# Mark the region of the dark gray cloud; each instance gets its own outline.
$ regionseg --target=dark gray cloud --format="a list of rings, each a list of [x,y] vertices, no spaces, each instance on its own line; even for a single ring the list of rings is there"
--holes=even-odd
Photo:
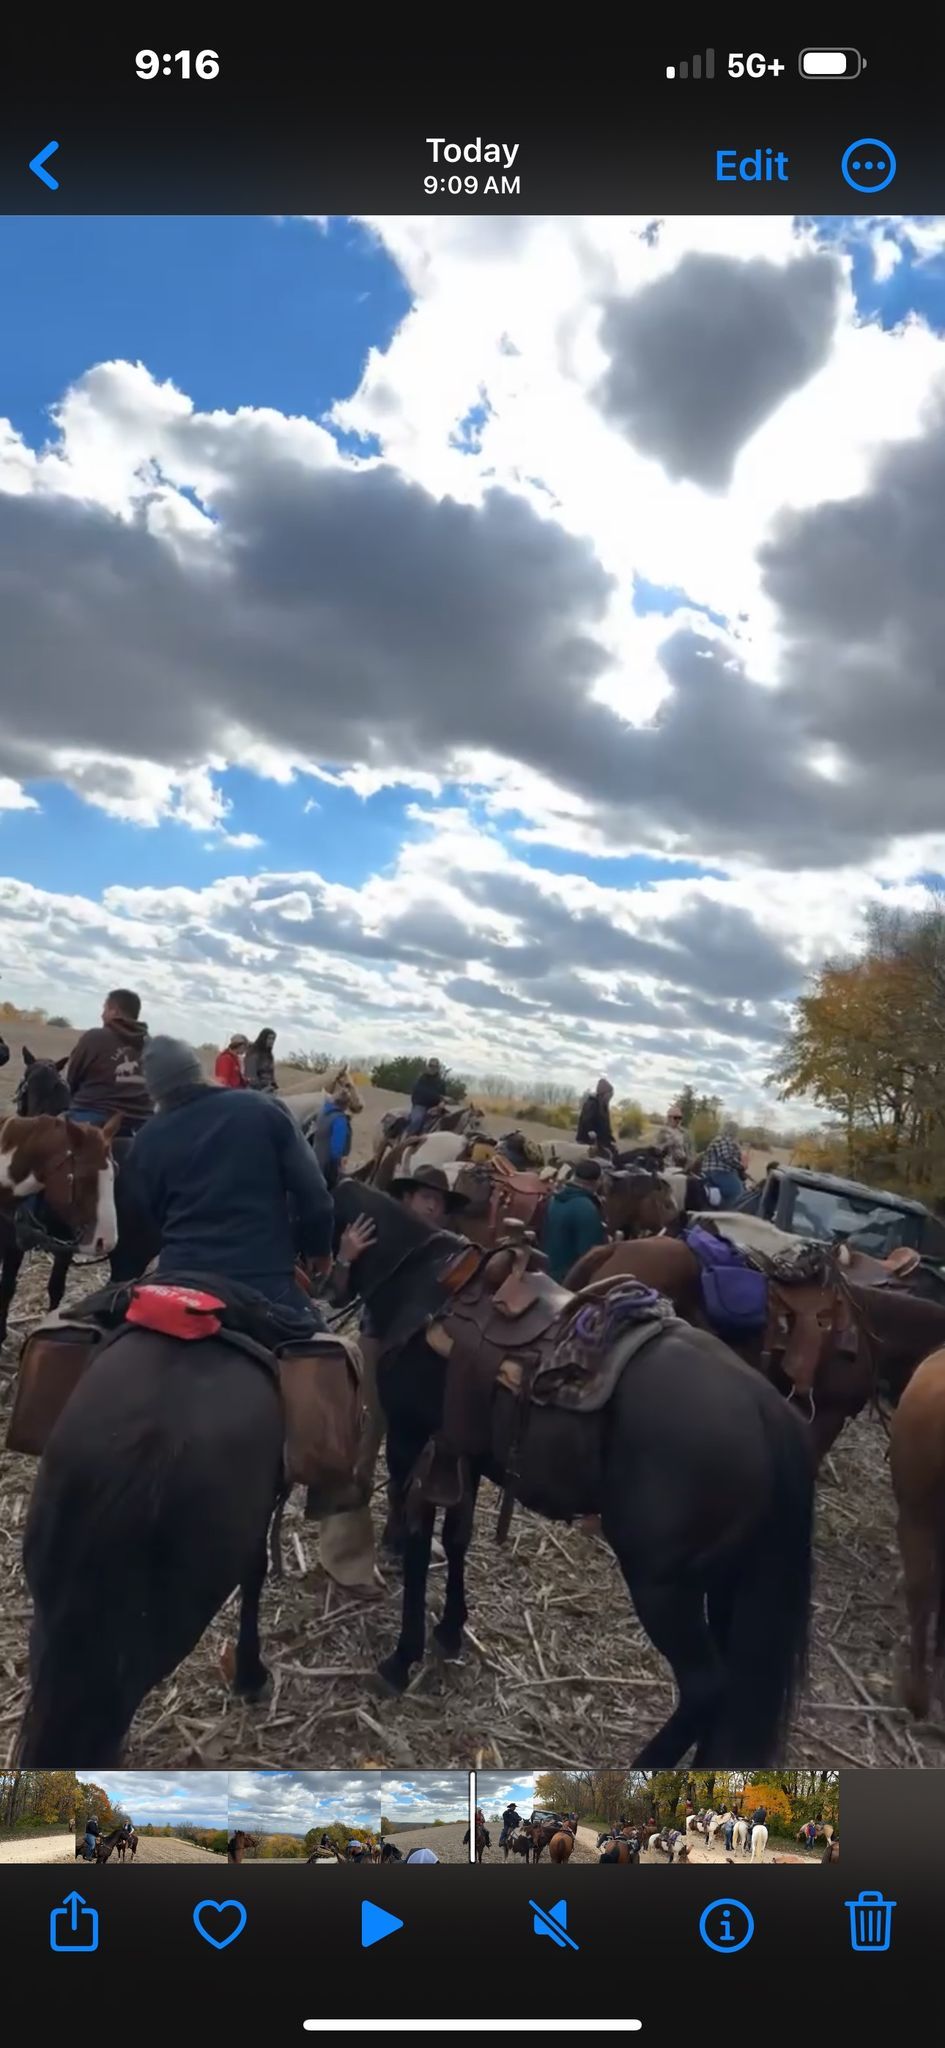
[[[842,272],[839,261],[827,252],[805,255],[785,265],[694,252],[686,255],[670,273],[626,297],[610,297],[604,304],[599,337],[611,360],[597,391],[601,409],[643,453],[657,458],[672,478],[687,478],[710,489],[724,489],[731,479],[738,452],[776,407],[826,363],[837,316]]]

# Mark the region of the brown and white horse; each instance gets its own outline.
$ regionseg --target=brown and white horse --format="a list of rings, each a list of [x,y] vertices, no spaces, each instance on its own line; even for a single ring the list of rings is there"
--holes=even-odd
[[[34,1117],[7,1116],[0,1124],[0,1344],[5,1338],[9,1311],[23,1254],[17,1235],[18,1204],[36,1197],[39,1241],[47,1240],[100,1259],[110,1255],[117,1241],[112,1143],[121,1122],[117,1116],[101,1127],[74,1122],[68,1117],[42,1115]]]

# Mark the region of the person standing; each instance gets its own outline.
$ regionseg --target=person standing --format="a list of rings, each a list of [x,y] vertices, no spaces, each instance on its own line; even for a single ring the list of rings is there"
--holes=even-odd
[[[140,1018],[141,999],[133,990],[117,989],[105,996],[100,1025],[81,1034],[69,1059],[66,1078],[70,1093],[69,1117],[74,1121],[103,1126],[117,1113],[121,1116],[118,1141],[131,1139],[151,1117],[152,1104],[143,1073],[143,1054],[148,1035],[147,1026]]]
[[[723,1123],[719,1135],[708,1144],[702,1155],[701,1174],[707,1187],[717,1189],[722,1207],[735,1207],[745,1193],[742,1151],[737,1138],[737,1126],[731,1118]]]
[[[275,1032],[267,1027],[261,1031],[246,1052],[243,1071],[246,1087],[257,1092],[272,1094],[277,1092],[274,1055]]]
[[[587,1096],[581,1106],[576,1129],[576,1142],[589,1146],[598,1153],[612,1159],[616,1158],[616,1145],[610,1117],[610,1106],[614,1092],[612,1084],[603,1076],[598,1082],[593,1092]]]
[[[346,1078],[337,1081],[333,1090],[328,1096],[311,1129],[310,1141],[329,1190],[335,1187],[345,1161],[350,1154],[352,1142],[352,1116],[354,1108],[354,1092]]]
[[[249,1042],[244,1034],[237,1033],[231,1037],[226,1048],[219,1053],[215,1061],[214,1078],[223,1087],[242,1089],[247,1085],[243,1068],[243,1060],[249,1049]]]
[[[576,1162],[571,1178],[555,1190],[548,1204],[543,1235],[543,1247],[552,1277],[561,1283],[584,1253],[607,1241],[607,1231],[600,1205],[599,1192],[602,1178],[600,1165],[596,1160],[589,1159]]]

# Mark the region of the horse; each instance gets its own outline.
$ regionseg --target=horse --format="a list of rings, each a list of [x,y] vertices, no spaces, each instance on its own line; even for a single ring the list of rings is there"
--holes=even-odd
[[[838,1836],[834,1835],[827,1848],[820,1860],[822,1865],[837,1863],[839,1859],[839,1851],[840,1845]]]
[[[866,1284],[848,1277],[838,1260],[836,1284],[858,1333],[855,1352],[833,1349],[826,1331],[812,1386],[813,1413],[806,1425],[815,1467],[819,1467],[847,1421],[853,1419],[885,1385],[896,1401],[920,1360],[937,1345],[945,1345],[945,1305],[923,1271],[881,1284]],[[672,1300],[678,1314],[697,1328],[708,1327],[702,1300],[700,1263],[687,1244],[673,1232],[657,1238],[596,1247],[581,1258],[567,1276],[566,1285],[577,1292],[592,1283],[631,1274]],[[764,1331],[730,1340],[730,1347],[752,1367],[763,1368]],[[767,1374],[780,1392],[790,1393],[790,1385],[776,1356],[770,1360]]]
[[[146,1694],[178,1668],[233,1591],[241,1591],[241,1609],[231,1686],[239,1698],[260,1700],[270,1680],[260,1655],[259,1604],[267,1569],[267,1532],[283,1483],[284,1416],[275,1378],[258,1359],[214,1337],[190,1344],[140,1327],[126,1327],[92,1361],[59,1417],[40,1462],[26,1522],[23,1559],[34,1610],[30,1644],[30,1687],[16,1750],[21,1766],[49,1766],[62,1755],[82,1755],[95,1768],[118,1763],[130,1722]],[[79,1126],[90,1148],[104,1146],[103,1133]]]
[[[623,1835],[616,1838],[601,1837],[598,1843],[600,1864],[638,1865],[640,1860],[640,1844],[639,1837],[635,1835]]]
[[[634,1170],[606,1173],[604,1181],[602,1208],[604,1220],[611,1237],[622,1236],[635,1239],[658,1234],[678,1213],[667,1183],[659,1173]]]
[[[0,1345],[5,1341],[9,1313],[25,1251],[24,1234],[44,1248],[72,1255],[75,1250],[103,1258],[114,1251],[118,1235],[113,1147],[121,1119],[116,1116],[100,1127],[73,1122],[70,1118],[46,1114],[28,1118],[12,1116],[0,1121]],[[28,1212],[20,1206],[29,1200]]]
[[[126,1842],[123,1827],[115,1830],[103,1837],[99,1837],[96,1843],[95,1859],[96,1863],[106,1863],[114,1852],[118,1852],[119,1862],[123,1859]]]
[[[748,1830],[748,1823],[740,1816],[736,1819],[733,1834],[732,1848],[735,1855],[741,1850],[747,1850]]]
[[[69,1060],[69,1054],[56,1061],[36,1058],[25,1045],[22,1050],[24,1071],[15,1091],[15,1114],[25,1118],[43,1115],[59,1116],[68,1109],[70,1098],[70,1089],[63,1076]]]
[[[130,1858],[133,1864],[137,1853],[138,1843],[138,1835],[134,1833],[126,1839],[128,1839],[128,1847],[130,1854]]]
[[[904,1580],[910,1637],[909,1661],[904,1688],[905,1703],[915,1719],[927,1719],[934,1703],[945,1705],[945,1349],[939,1349],[921,1362],[902,1394],[892,1420],[889,1443],[890,1470],[898,1514],[898,1541]]]
[[[527,1867],[530,1861],[533,1848],[532,1837],[528,1828],[523,1826],[523,1829],[510,1838],[503,1844],[506,1862],[510,1853],[514,1855],[523,1856]]]
[[[228,1839],[227,1848],[227,1857],[228,1863],[239,1864],[243,1862],[246,1850],[257,1846],[257,1838],[239,1829]]]
[[[751,1840],[750,1857],[752,1861],[759,1860],[763,1861],[770,1832],[764,1823],[756,1823],[753,1828]]]
[[[403,1853],[391,1840],[385,1840],[381,1846],[380,1859],[382,1864],[393,1861],[398,1862],[403,1861]],[[468,1843],[468,1831],[465,1839]]]
[[[569,1827],[554,1833],[548,1846],[550,1862],[556,1865],[565,1864],[569,1861],[575,1846],[576,1836]]]
[[[753,1767],[773,1761],[804,1665],[809,1613],[813,1476],[804,1427],[772,1388],[711,1334],[675,1323],[643,1347],[598,1415],[530,1410],[515,1491],[523,1505],[553,1520],[598,1513],[645,1631],[673,1669],[680,1698],[671,1715],[634,1760],[637,1767],[674,1767],[694,1744],[697,1764],[734,1754]],[[440,1276],[445,1263],[470,1249],[463,1239],[431,1228],[376,1191],[339,1184],[334,1225],[339,1233],[363,1208],[376,1224],[376,1239],[359,1258],[359,1287],[383,1346],[378,1390],[388,1427],[388,1463],[394,1485],[404,1497],[418,1460],[443,1423],[447,1368],[430,1341],[432,1319],[450,1298]],[[401,1695],[425,1649],[425,1595],[436,1509],[422,1501],[404,1542],[402,1624],[396,1649],[379,1665],[379,1682]],[[471,1492],[448,1509],[442,1531],[447,1560],[445,1608],[433,1638],[447,1659],[460,1656],[466,1611],[464,1581],[476,1489],[483,1474],[502,1487],[507,1469],[492,1449],[470,1461]],[[596,1457],[594,1491],[579,1496],[572,1481],[590,1444]],[[530,1438],[559,1450],[555,1458],[529,1456]],[[629,1249],[660,1249],[667,1241],[656,1239]]]
[[[485,1850],[491,1847],[491,1837],[484,1823],[477,1822],[475,1830],[475,1860],[477,1864],[481,1864]],[[463,1838],[463,1845],[468,1847],[470,1838],[468,1828]]]
[[[128,1839],[126,1835],[121,1835],[115,1845],[117,1856],[119,1863],[123,1863],[128,1846]]]

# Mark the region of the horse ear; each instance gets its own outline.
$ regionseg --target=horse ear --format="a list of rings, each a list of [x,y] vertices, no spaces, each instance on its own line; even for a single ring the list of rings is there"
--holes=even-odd
[[[102,1128],[102,1134],[109,1147],[119,1132],[123,1120],[120,1111],[110,1118]]]
[[[61,1074],[69,1063],[69,1055],[65,1055],[55,1062],[56,1070]]]
[[[35,1064],[35,1057],[24,1044],[22,1051],[24,1066],[28,1068]]]

